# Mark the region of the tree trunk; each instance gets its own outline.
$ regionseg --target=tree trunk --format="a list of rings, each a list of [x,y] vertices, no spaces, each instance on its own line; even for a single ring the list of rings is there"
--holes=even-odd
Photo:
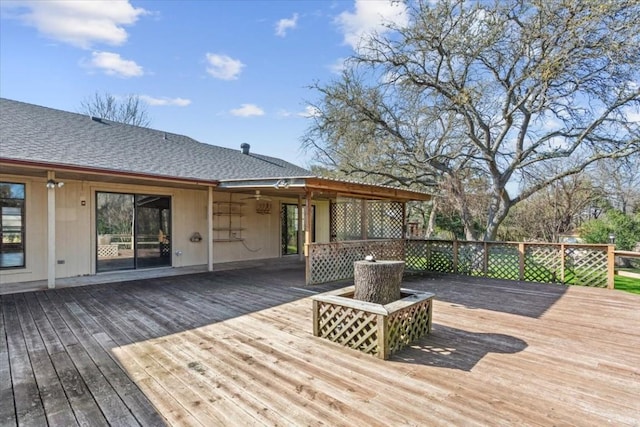
[[[354,282],[355,288],[354,299],[364,301],[380,304],[387,304],[401,298],[400,287],[405,263],[402,261],[378,261],[374,262],[366,261],[356,261],[354,264]]]
[[[438,199],[435,196],[432,200],[432,207],[431,211],[429,215],[428,224],[425,234],[424,238],[429,239],[434,235],[436,222],[437,208]]]

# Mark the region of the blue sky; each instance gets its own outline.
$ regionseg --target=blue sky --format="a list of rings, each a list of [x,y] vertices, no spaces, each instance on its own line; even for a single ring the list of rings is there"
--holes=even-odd
[[[327,82],[336,77],[343,59],[350,55],[362,36],[373,31],[382,31],[381,22],[405,20],[402,6],[382,0],[216,1],[18,1],[0,0],[0,96],[78,113],[81,101],[97,92],[107,92],[117,96],[137,94],[148,102],[152,128],[188,135],[202,142],[239,149],[242,142],[250,143],[253,152],[275,156],[308,167],[309,155],[302,152],[300,139],[310,123],[306,102],[317,99],[318,94],[307,87],[316,81]]]

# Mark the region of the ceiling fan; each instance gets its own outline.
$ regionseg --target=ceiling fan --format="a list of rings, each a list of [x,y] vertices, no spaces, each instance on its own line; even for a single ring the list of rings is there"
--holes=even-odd
[[[260,190],[255,190],[255,194],[252,195],[248,197],[245,197],[244,200],[248,200],[265,201],[271,201],[271,198],[265,196],[261,194]]]

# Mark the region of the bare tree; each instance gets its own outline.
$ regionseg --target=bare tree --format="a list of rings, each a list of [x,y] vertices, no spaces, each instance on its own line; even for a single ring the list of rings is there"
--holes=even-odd
[[[511,208],[537,192],[569,176],[576,175],[601,159],[620,159],[640,152],[640,123],[632,118],[640,109],[640,4],[635,0],[597,2],[576,0],[506,0],[491,2],[448,0],[435,3],[421,0],[409,8],[410,23],[403,28],[390,26],[394,31],[363,40],[340,79],[329,84],[312,86],[321,94],[316,116],[304,139],[304,145],[316,153],[318,161],[352,175],[410,186],[437,186],[441,193],[448,188],[470,235],[475,217],[467,209],[477,190],[485,201],[482,217],[484,239],[493,240]],[[551,174],[534,176],[545,163],[559,163],[565,166]]]
[[[591,173],[594,180],[601,189],[603,194],[607,194],[610,202],[613,207],[618,209],[624,214],[630,214],[640,206],[640,156],[635,156],[626,159],[617,161],[605,160],[598,162],[597,166]]]
[[[593,183],[588,173],[581,173],[568,176],[537,192],[511,209],[498,234],[501,239],[508,240],[521,240],[530,239],[557,242],[560,235],[576,232],[581,224],[591,219],[597,218],[604,210],[605,206],[602,206],[605,201],[601,192]]]
[[[146,103],[137,95],[130,94],[121,99],[109,93],[103,93],[95,92],[93,95],[86,98],[80,103],[80,112],[89,115],[112,121],[129,124],[142,127],[149,127],[151,121],[148,115]]]

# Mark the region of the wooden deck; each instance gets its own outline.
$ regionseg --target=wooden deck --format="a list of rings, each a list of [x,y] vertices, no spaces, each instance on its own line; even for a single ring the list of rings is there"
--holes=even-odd
[[[385,362],[312,336],[310,293],[345,285],[303,288],[303,271],[296,265],[215,272],[0,296],[0,425],[205,425],[382,425],[584,425],[640,426],[640,297],[620,291],[444,276],[409,280],[404,286],[436,293],[433,332]]]

